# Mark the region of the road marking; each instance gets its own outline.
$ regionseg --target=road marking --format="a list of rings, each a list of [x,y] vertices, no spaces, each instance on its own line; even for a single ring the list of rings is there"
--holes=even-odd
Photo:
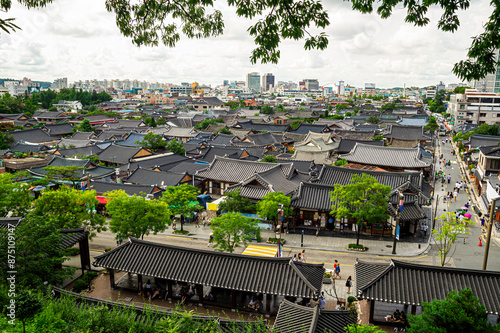
[[[427,254],[419,257],[398,257],[382,255],[377,255],[377,257],[391,258],[400,259],[410,260],[413,259],[418,259],[427,257],[428,256]]]
[[[325,251],[317,251],[321,253],[326,253],[339,254],[343,255],[344,254],[349,254],[347,253],[339,252]]]
[[[334,263],[325,263],[321,262],[305,261],[308,263],[318,264],[331,265],[332,265],[333,267]],[[345,264],[341,264],[343,265],[341,266],[354,267],[354,265]]]
[[[181,239],[189,240],[192,239],[188,237],[176,236],[165,236],[168,238],[172,238]]]
[[[103,250],[93,249],[89,249],[89,251],[102,252],[106,252]]]

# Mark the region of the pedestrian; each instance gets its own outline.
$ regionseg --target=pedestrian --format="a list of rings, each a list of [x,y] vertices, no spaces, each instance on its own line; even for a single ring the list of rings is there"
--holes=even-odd
[[[451,175],[448,175],[447,178],[448,184],[450,184],[451,180]]]
[[[456,192],[459,193],[460,191],[460,186],[461,188],[460,183],[457,183],[456,188]]]
[[[214,239],[213,233],[210,233],[208,242],[207,247],[211,247],[209,246],[213,243]]]
[[[473,206],[472,205],[470,198],[467,202],[468,206],[469,207]]]
[[[485,220],[483,216],[480,220],[481,222],[481,227],[484,227],[485,223]]]
[[[453,196],[455,203],[458,195],[458,192],[456,191],[454,193],[453,191]]]
[[[318,237],[319,233],[319,226],[317,223],[316,228],[316,237]]]
[[[306,262],[305,253],[305,248],[302,252],[302,262],[306,263],[304,262]]]
[[[336,265],[334,265],[335,269],[335,278],[339,277],[337,278],[341,279],[340,272],[340,265],[338,261],[336,259],[335,262]]]
[[[428,229],[428,226],[425,222],[424,227],[424,239],[426,237]]]
[[[467,183],[465,182],[463,182],[463,186],[464,190],[467,190]]]
[[[345,284],[347,288],[347,293],[350,293],[350,291],[352,284],[351,277],[350,275],[346,281],[346,284]]]
[[[326,301],[324,295],[322,295],[321,297],[320,295],[319,304],[320,309],[324,309],[326,304]]]
[[[297,262],[297,254],[294,254],[293,261],[296,262]]]
[[[301,253],[298,253],[297,261],[300,262],[302,262]]]

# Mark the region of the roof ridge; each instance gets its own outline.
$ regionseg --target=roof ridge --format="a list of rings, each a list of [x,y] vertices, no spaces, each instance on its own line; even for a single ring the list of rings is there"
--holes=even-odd
[[[289,263],[289,264],[292,268],[297,274],[304,282],[309,288],[315,292],[319,292],[319,290],[310,283],[303,274],[298,268],[296,262],[294,262],[292,258],[290,258]],[[316,264],[319,265],[323,265],[321,264]],[[302,264],[304,263],[299,263]]]

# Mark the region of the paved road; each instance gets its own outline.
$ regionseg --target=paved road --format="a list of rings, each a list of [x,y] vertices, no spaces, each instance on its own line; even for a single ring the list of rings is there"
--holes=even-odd
[[[451,182],[443,185],[439,183],[436,186],[435,198],[437,199],[437,216],[449,211],[453,212],[463,206],[469,200],[474,200],[469,190],[465,191],[461,190],[457,196],[457,200],[450,203],[444,203],[442,198],[445,193],[453,190],[454,186],[457,181],[467,181],[466,177],[462,175],[456,159],[451,153],[451,145],[449,142],[444,144],[440,144],[440,148],[443,155],[444,159],[452,161],[451,167],[443,168],[443,164],[437,163],[437,170],[444,170],[447,175],[451,175]],[[485,241],[482,241],[482,247],[478,247],[479,241],[479,237],[484,234],[481,230],[479,218],[472,208],[468,210],[472,215],[471,219],[476,224],[470,228],[471,234],[466,236],[465,243],[463,237],[455,245],[454,251],[450,264],[457,267],[475,269],[482,269],[483,260],[485,245]],[[491,242],[487,270],[493,270],[500,271],[500,248],[497,242]],[[437,248],[433,246],[429,254],[434,258],[434,264],[439,265],[439,260]]]

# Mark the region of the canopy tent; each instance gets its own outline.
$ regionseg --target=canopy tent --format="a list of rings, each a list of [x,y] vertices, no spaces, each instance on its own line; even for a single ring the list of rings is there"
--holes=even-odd
[[[222,197],[210,203],[207,203],[207,210],[218,211],[218,205],[226,199],[226,197]]]

